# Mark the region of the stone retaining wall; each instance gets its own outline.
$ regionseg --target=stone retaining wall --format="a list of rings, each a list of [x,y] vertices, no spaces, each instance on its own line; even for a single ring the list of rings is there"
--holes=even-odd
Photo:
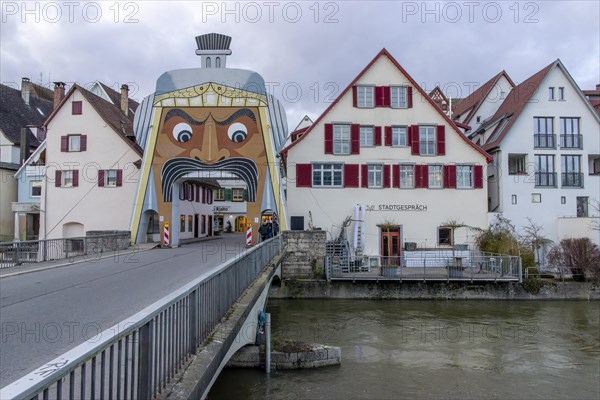
[[[511,282],[497,283],[489,282],[476,284],[465,282],[448,283],[444,282],[360,282],[342,281],[328,282],[320,280],[294,280],[282,282],[281,287],[272,287],[269,298],[336,299],[436,299],[443,300],[452,299],[505,300],[600,300],[600,286],[591,283],[561,282],[553,282],[541,288],[538,294],[529,294],[520,284]]]
[[[323,274],[324,268],[326,233],[325,231],[284,231],[283,236],[286,255],[282,263],[282,279],[303,278],[312,278]]]
[[[111,230],[109,231],[87,231],[85,241],[87,254],[91,254],[126,249],[130,246],[130,231],[121,231]],[[106,236],[108,235],[120,235],[118,236]]]
[[[341,351],[340,347],[321,345],[315,344],[310,351],[294,352],[285,352],[271,351],[271,370],[305,369],[336,365],[341,364]],[[264,368],[265,364],[265,353],[260,351],[259,346],[245,346],[236,353],[228,362],[227,367],[238,368]]]

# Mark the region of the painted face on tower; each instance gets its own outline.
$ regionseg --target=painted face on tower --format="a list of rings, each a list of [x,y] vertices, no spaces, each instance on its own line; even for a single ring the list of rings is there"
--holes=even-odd
[[[248,201],[255,201],[259,174],[255,160],[266,160],[264,140],[257,117],[258,113],[255,109],[247,108],[185,107],[187,108],[164,108],[159,131],[154,162],[162,165],[163,200],[168,202],[172,201],[172,183],[186,174],[196,171],[218,171],[227,172],[237,176],[248,184]]]

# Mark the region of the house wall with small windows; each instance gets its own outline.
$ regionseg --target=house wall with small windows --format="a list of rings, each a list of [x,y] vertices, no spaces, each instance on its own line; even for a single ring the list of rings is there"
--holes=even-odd
[[[511,91],[513,86],[503,74],[500,77],[481,104],[476,114],[470,122],[470,125],[473,131],[479,127],[488,117],[494,115],[500,106]],[[480,117],[480,122],[477,121],[477,117]]]
[[[599,212],[593,208],[600,198],[600,171],[594,170],[594,160],[600,159],[600,124],[598,116],[589,106],[577,87],[573,85],[560,64],[549,71],[502,141],[500,147],[494,151],[495,158],[499,159],[499,191],[490,193],[492,203],[499,202],[498,207],[490,211],[502,212],[516,227],[519,233],[524,233],[523,228],[529,224],[528,218],[543,228],[542,235],[555,242],[566,237],[588,237],[600,244],[600,232],[592,230],[591,218]],[[524,170],[512,168],[510,158],[523,157]],[[554,100],[550,99],[550,88],[554,88]],[[558,95],[559,89],[564,94],[561,100]],[[540,129],[541,117],[546,120]],[[489,182],[492,189],[494,184]]]
[[[179,211],[180,215],[176,225],[171,229],[179,229],[179,239],[187,239],[207,237],[212,232],[208,224],[213,222],[214,213],[213,209],[214,193],[215,189],[198,183],[198,182],[191,181],[182,183],[179,193]]]
[[[60,238],[67,232],[75,232],[66,228],[78,223],[79,231],[102,230],[113,230],[128,231],[140,172],[134,164],[142,157],[124,140],[129,140],[119,136],[87,100],[77,87],[70,92],[60,108],[56,110],[47,127],[46,172],[46,183],[41,198],[40,238]],[[76,142],[68,140],[71,135],[79,135]]]
[[[401,226],[401,245],[410,242],[417,243],[418,248],[439,248],[438,228],[451,219],[476,228],[487,228],[487,191],[484,176],[487,161],[485,153],[467,141],[386,52],[382,51],[352,85],[315,123],[305,135],[286,149],[288,186],[287,199],[292,229],[301,227],[294,224],[302,218],[305,230],[310,225],[327,230],[330,238],[337,237],[344,221],[349,216],[352,220],[347,229],[350,244],[354,242],[354,226],[358,223],[364,231],[364,253],[370,255],[382,255],[381,225]],[[393,108],[387,105],[393,103],[393,86],[406,86],[409,98],[405,108]],[[461,228],[456,231],[455,243],[472,245],[475,234],[473,229]],[[374,86],[374,108],[361,108],[357,106],[364,100],[364,93],[360,86]],[[391,127],[405,127],[407,136],[406,145],[398,146]],[[340,144],[341,124],[350,130],[350,145]],[[355,221],[355,205],[362,205],[365,210],[364,224]],[[361,146],[361,127],[372,127],[373,140],[365,140],[365,134],[371,131],[363,129]]]

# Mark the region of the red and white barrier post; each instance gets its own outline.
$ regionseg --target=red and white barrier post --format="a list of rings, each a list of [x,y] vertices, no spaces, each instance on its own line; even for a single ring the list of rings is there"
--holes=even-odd
[[[246,245],[248,246],[252,246],[252,225],[250,224],[247,225],[246,238]]]
[[[163,236],[163,246],[169,246],[170,242],[169,225],[168,221],[167,223],[166,221],[164,225]]]

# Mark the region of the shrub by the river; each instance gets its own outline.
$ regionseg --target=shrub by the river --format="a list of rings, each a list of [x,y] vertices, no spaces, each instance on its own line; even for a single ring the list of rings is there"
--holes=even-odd
[[[585,281],[586,279],[591,281],[600,282],[600,249],[588,238],[579,238],[575,239],[564,239],[556,246],[551,249],[547,258],[550,265],[560,270],[566,269],[570,271],[575,281]]]

